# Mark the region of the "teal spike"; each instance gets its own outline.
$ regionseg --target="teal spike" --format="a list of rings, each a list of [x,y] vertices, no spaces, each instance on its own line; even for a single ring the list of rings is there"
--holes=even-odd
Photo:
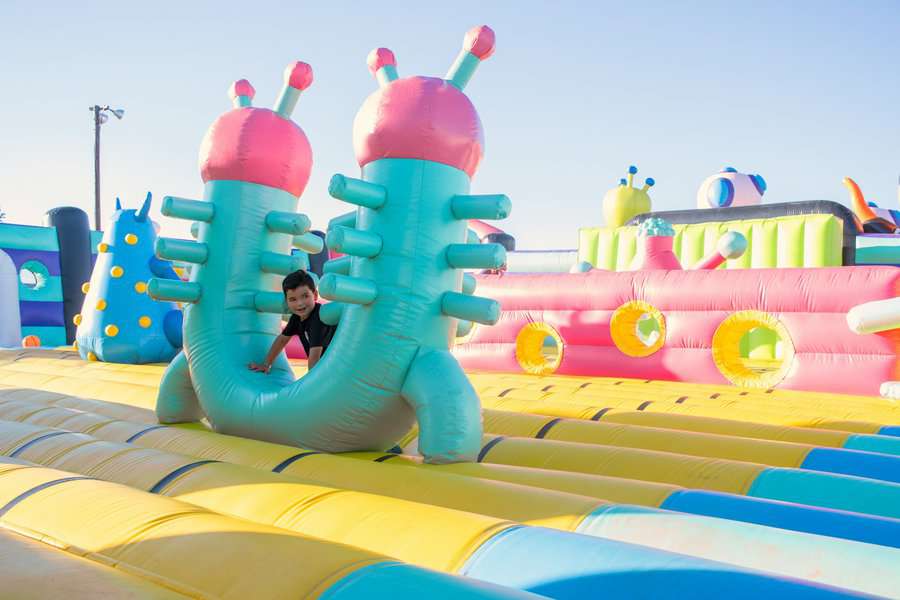
[[[303,214],[275,211],[271,211],[266,216],[265,222],[268,229],[273,232],[278,233],[282,233],[296,236],[304,234],[308,232],[311,226],[311,222],[308,216]]]
[[[356,227],[357,211],[355,210],[335,217],[329,221],[328,226],[329,230],[339,226],[354,228]]]
[[[372,303],[378,295],[377,285],[373,280],[330,273],[323,276],[319,285],[319,292],[324,298],[346,303],[366,305]]]
[[[464,320],[457,320],[456,336],[457,338],[466,336],[471,332],[474,327],[474,323],[472,321]]]
[[[260,256],[260,262],[261,270],[268,273],[287,275],[304,267],[308,262],[303,255],[286,255],[265,251]]]
[[[444,292],[441,301],[441,310],[444,315],[488,325],[493,325],[500,319],[500,306],[498,302],[491,299],[474,296],[469,296],[455,292]]]
[[[451,66],[445,78],[450,83],[460,90],[464,89],[475,72],[480,63],[480,59],[466,50],[462,50],[459,54],[454,62]]]
[[[475,293],[477,282],[473,275],[464,272],[462,280],[462,293],[466,295],[471,295]]]
[[[169,217],[188,220],[199,221],[209,223],[214,218],[215,206],[210,202],[187,199],[171,196],[165,196],[161,206],[161,214]]]
[[[155,253],[157,257],[166,260],[179,261],[197,264],[204,264],[208,256],[208,246],[204,243],[193,241],[168,238],[158,238],[155,245]]]
[[[346,177],[337,173],[331,179],[328,190],[330,195],[335,198],[349,203],[373,209],[377,209],[384,205],[387,195],[386,190],[383,186],[358,179]]]
[[[343,275],[350,275],[351,257],[347,256],[337,258],[327,261],[323,266],[323,273],[333,273]]]
[[[323,250],[324,246],[324,240],[318,236],[309,232],[302,235],[296,236],[293,239],[292,245],[310,254],[317,254]]]
[[[259,291],[254,296],[254,307],[258,312],[280,314],[286,314],[290,312],[285,302],[284,294],[279,292]]]
[[[363,231],[340,226],[330,229],[325,239],[329,249],[342,253],[360,257],[373,258],[381,252],[383,241],[379,234],[369,231]]]
[[[506,195],[500,194],[492,195],[456,195],[451,200],[451,209],[454,216],[458,219],[500,220],[507,218],[511,212],[512,205],[510,200]]]
[[[282,89],[280,94],[276,101],[273,111],[286,119],[290,119],[292,114],[301,95],[301,90],[287,85],[285,85]]]
[[[195,240],[199,238],[200,230],[200,222],[195,221],[191,224],[190,231],[191,235]]]
[[[399,76],[396,65],[389,64],[385,64],[376,72],[376,79],[378,82],[380,87],[384,87],[393,81],[397,80]]]
[[[159,300],[192,303],[196,303],[201,297],[202,293],[202,289],[199,283],[193,282],[185,282],[176,280],[155,278],[151,278],[148,283],[147,292],[154,299]]]
[[[506,252],[504,247],[499,244],[489,243],[487,244],[451,244],[447,246],[446,259],[450,266],[456,268],[471,268],[498,269],[506,263]]]
[[[341,318],[346,304],[339,302],[330,302],[325,304],[322,304],[319,312],[319,316],[322,322],[328,325],[337,325]]]
[[[467,229],[467,244],[480,244],[481,241],[477,233],[471,229]]]

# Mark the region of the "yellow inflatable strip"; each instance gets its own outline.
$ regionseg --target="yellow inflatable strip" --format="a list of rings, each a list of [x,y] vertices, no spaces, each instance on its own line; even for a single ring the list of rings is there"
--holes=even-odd
[[[651,413],[635,411],[609,411],[602,415],[599,421],[678,430],[699,432],[758,439],[776,440],[827,447],[843,447],[851,433],[824,429],[807,428],[730,420],[728,419],[667,413]]]
[[[6,597],[14,597],[18,600],[34,600],[61,597],[63,587],[66,600],[94,600],[98,598],[138,598],[150,600],[176,600],[188,597],[117,569],[74,555],[8,530],[0,529],[0,580]]]
[[[511,436],[645,449],[672,453],[759,463],[772,466],[799,467],[814,446],[766,440],[758,440],[722,435],[685,432],[656,428],[568,419],[551,418],[533,415],[484,410],[484,428],[486,432]]]
[[[483,480],[499,481],[590,497],[614,503],[658,507],[673,493],[684,488],[672,484],[574,472],[553,470],[502,464],[468,463],[457,463],[445,465],[425,465],[420,456],[377,453],[350,453],[345,456],[368,461],[390,461],[390,466],[401,465],[421,470],[438,470],[442,473],[450,473]]]
[[[357,569],[385,561],[382,557],[357,549],[307,538],[281,530],[223,516],[182,502],[118,485],[41,467],[28,467],[0,473],[0,526],[49,543],[163,585],[188,596],[207,598],[315,598],[336,581]]]
[[[0,388],[0,402],[11,407],[17,402],[25,402],[29,405],[43,405],[47,408],[70,408],[80,411],[96,413],[110,419],[124,419],[142,423],[153,424],[157,422],[154,412],[147,409],[139,408],[127,405],[70,396],[58,393],[38,392],[29,396],[27,389]]]
[[[899,411],[900,407],[891,401],[875,396],[865,396],[775,389],[762,391],[731,386],[664,381],[648,381],[628,379],[596,378],[584,378],[560,376],[546,377],[530,377],[522,375],[480,374],[470,372],[469,376],[476,390],[483,395],[497,395],[503,392],[533,394],[540,392],[548,399],[554,395],[575,396],[582,398],[597,397],[608,398],[610,393],[617,397],[626,397],[650,399],[707,398],[714,396],[737,401],[757,400],[778,403],[791,402],[813,406],[867,407],[876,410]]]
[[[596,487],[589,476],[562,473],[533,488],[506,482],[510,477],[496,476],[494,481],[473,479],[448,472],[440,466],[426,466],[413,472],[388,464],[368,465],[344,455],[330,455],[300,450],[296,448],[222,435],[199,429],[161,426],[159,432],[171,432],[183,447],[174,450],[172,441],[161,437],[149,437],[151,425],[114,421],[90,432],[95,438],[116,442],[132,440],[131,444],[143,448],[166,447],[167,451],[200,459],[212,460],[216,456],[228,456],[232,463],[283,473],[308,482],[388,496],[530,524],[565,529],[574,528],[597,503],[585,502],[585,497],[603,498],[592,493]],[[672,489],[646,491],[648,486],[623,487],[620,501],[633,503],[648,495],[653,496],[650,505],[657,505]],[[65,411],[76,412],[71,409],[59,408],[59,419],[66,418]],[[17,439],[5,445],[7,452],[21,440]],[[576,496],[578,488],[584,488],[584,494]]]
[[[682,396],[677,398],[667,395],[659,398],[652,395],[636,395],[630,394],[588,397],[578,397],[537,391],[533,392],[513,392],[496,398],[506,400],[540,401],[546,403],[569,403],[587,407],[602,406],[638,410],[645,410],[649,407],[660,411],[696,408],[709,410],[768,413],[775,415],[803,416],[812,419],[827,417],[836,417],[844,420],[879,423],[887,425],[900,423],[900,413],[847,406],[807,407],[793,404],[787,400],[781,403],[764,403],[742,402],[720,398],[709,398]],[[492,401],[490,397],[482,396],[482,402]]]
[[[514,523],[496,518],[398,499],[300,482],[280,475],[231,464],[197,460],[191,457],[97,440],[85,435],[0,420],[0,444],[28,429],[40,433],[41,441],[16,450],[17,457],[40,464],[161,494],[223,514],[242,518],[328,541],[353,546],[421,566],[448,572],[457,572],[478,547]],[[566,506],[572,512],[564,522],[562,513],[555,524],[572,531],[602,503],[586,499]],[[422,530],[427,530],[431,543],[421,544]]]
[[[539,399],[546,402],[562,396],[566,404],[578,404],[565,394],[575,384],[577,398],[586,400],[596,393],[587,391],[601,382],[617,395],[597,403],[587,403],[585,407],[647,409],[646,402],[652,402],[650,410],[660,411],[659,403],[673,402],[684,408],[699,403],[711,404],[725,410],[733,410],[736,402],[747,402],[753,398],[761,397],[776,414],[783,414],[786,408],[777,404],[794,398],[802,400],[804,404],[823,402],[822,407],[808,413],[792,406],[790,417],[807,417],[800,425],[807,427],[814,423],[831,428],[871,434],[873,428],[859,423],[893,424],[900,421],[900,410],[883,400],[867,397],[775,390],[771,393],[740,391],[735,387],[660,381],[647,381],[610,378],[535,377],[507,374],[494,375],[472,374],[477,389],[480,381],[498,381],[502,386],[492,386],[490,392],[481,387],[482,401],[489,406],[493,401],[489,396],[502,396],[506,401],[519,400],[530,402]],[[47,358],[39,359],[26,356],[12,363],[20,370],[26,367],[46,373],[50,383],[31,381],[30,385],[66,393],[76,393],[149,410],[155,406],[156,386],[163,370],[161,366],[141,366],[140,370],[146,373],[145,385],[137,385],[129,374],[139,367],[132,365],[119,365]],[[572,406],[562,415],[557,408],[557,415],[575,418],[591,418]],[[65,378],[60,376],[59,364],[73,364]],[[697,410],[694,414],[731,417],[724,413]],[[763,422],[785,423],[774,416]],[[36,351],[23,351],[19,354],[33,356]],[[659,389],[662,395],[644,394]],[[10,351],[0,351],[0,355],[17,354]],[[128,382],[119,384],[108,377]],[[18,384],[24,383],[18,378],[11,378]],[[670,409],[682,413],[686,408]],[[627,403],[626,398],[634,399],[634,404]],[[4,378],[0,367],[0,384]],[[77,385],[66,379],[77,379]],[[136,417],[122,415],[131,421]],[[753,412],[767,412],[760,408]],[[709,393],[718,389],[721,393]],[[64,352],[57,355],[72,355]]]
[[[532,439],[496,436],[486,437],[478,461],[601,475],[667,483],[691,488],[733,493],[745,495],[758,475],[769,467],[752,463],[720,459],[705,458],[647,450]]]
[[[850,421],[825,417],[796,417],[789,414],[774,414],[767,412],[740,412],[700,406],[668,405],[656,405],[650,403],[640,409],[648,413],[656,412],[680,414],[765,424],[826,429],[858,433],[877,433],[883,425],[879,423]],[[635,409],[598,405],[588,407],[583,405],[569,403],[514,399],[501,398],[482,398],[482,405],[486,408],[543,415],[592,420],[609,420],[613,413],[631,412]]]
[[[869,403],[856,402],[851,398],[843,403],[832,399],[824,399],[813,401],[805,398],[797,399],[789,397],[773,398],[769,396],[754,397],[731,394],[692,395],[688,394],[680,395],[660,391],[637,394],[633,393],[607,394],[572,394],[565,392],[540,392],[540,399],[551,401],[569,401],[586,404],[593,404],[609,400],[630,400],[636,402],[650,400],[661,403],[675,403],[691,405],[722,406],[731,406],[746,410],[783,410],[787,408],[813,414],[821,414],[825,415],[836,412],[846,412],[870,416],[878,420],[900,422],[900,409],[895,406],[880,406]]]

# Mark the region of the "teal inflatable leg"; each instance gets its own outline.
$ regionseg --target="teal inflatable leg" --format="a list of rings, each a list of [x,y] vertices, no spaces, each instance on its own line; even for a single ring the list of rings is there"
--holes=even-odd
[[[179,352],[166,369],[160,384],[156,408],[157,419],[161,423],[167,423],[195,422],[204,418],[205,414],[201,408],[192,384],[188,361],[183,352]]]
[[[419,428],[418,448],[427,463],[438,464],[475,461],[481,446],[482,430],[480,402],[474,389],[456,359],[446,350],[421,349],[413,361],[401,391],[402,395],[415,412]]]

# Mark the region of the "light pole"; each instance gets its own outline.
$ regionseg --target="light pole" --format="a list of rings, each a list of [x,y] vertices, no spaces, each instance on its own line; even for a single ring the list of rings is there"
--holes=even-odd
[[[94,142],[94,169],[95,221],[95,230],[100,231],[101,227],[100,175],[100,131],[101,125],[107,121],[109,117],[104,113],[111,113],[118,119],[122,119],[124,115],[124,109],[112,109],[107,105],[102,107],[98,105],[94,105],[88,109],[94,113],[95,138]]]

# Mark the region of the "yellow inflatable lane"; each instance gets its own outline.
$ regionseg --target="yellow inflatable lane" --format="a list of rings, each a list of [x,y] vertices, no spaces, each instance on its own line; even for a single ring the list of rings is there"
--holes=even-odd
[[[568,530],[575,529],[588,514],[598,507],[597,496],[590,493],[576,495],[580,485],[589,493],[593,488],[578,483],[579,474],[561,474],[566,481],[564,485],[545,484],[534,488],[507,482],[501,476],[493,480],[479,480],[436,469],[410,470],[391,464],[367,464],[344,455],[331,455],[218,434],[194,428],[160,427],[123,421],[111,421],[105,426],[91,429],[91,435],[96,438],[121,444],[130,439],[131,454],[137,460],[146,460],[137,450],[162,449],[169,453],[192,457],[188,461],[229,459],[231,463],[284,474],[306,482],[403,499],[530,524]],[[10,430],[5,439],[0,437],[0,451],[10,453],[39,435],[28,430]],[[43,439],[39,447],[50,453],[55,443],[66,444],[65,435]],[[147,490],[150,484],[137,472],[128,483]],[[61,421],[76,410],[56,407],[56,415]],[[672,490],[658,490],[659,501]],[[126,464],[123,470],[127,475],[134,468]],[[630,499],[636,501],[642,496],[638,492]],[[78,456],[81,450],[72,449],[72,456]],[[174,468],[182,463],[176,461],[170,465]],[[40,456],[28,455],[34,460]]]
[[[566,471],[561,471],[503,464],[471,463],[457,463],[445,465],[430,465],[423,463],[420,456],[405,454],[364,453],[350,453],[345,456],[367,461],[388,462],[392,465],[401,465],[419,470],[458,474],[471,478],[498,481],[592,497],[614,503],[657,507],[671,495],[683,487],[665,483]]]
[[[635,407],[631,401],[619,403],[613,400],[605,405],[588,406],[575,403],[520,399],[503,397],[489,398],[482,398],[482,404],[485,408],[589,420],[608,420],[607,415],[619,412],[632,412],[637,409],[647,413],[661,413],[680,414],[765,424],[804,427],[870,434],[876,433],[886,424],[869,421],[856,421],[826,416],[797,414],[787,411],[774,413],[770,411],[739,411],[721,407],[689,406],[682,404],[657,404],[646,401]]]
[[[647,449],[696,456],[710,457],[753,462],[774,466],[798,467],[815,446],[783,442],[750,439],[723,435],[688,432],[648,427],[568,419],[552,418],[544,416],[486,410],[484,416],[484,427],[486,432],[511,436]]]
[[[0,579],[6,597],[14,597],[18,600],[42,600],[60,596],[63,584],[65,588],[64,596],[68,600],[94,600],[98,598],[137,598],[151,600],[177,600],[189,597],[114,568],[73,554],[8,530],[0,529]]]
[[[572,404],[587,408],[612,408],[658,412],[678,412],[697,411],[724,416],[751,414],[755,413],[775,419],[795,419],[810,423],[819,420],[868,422],[887,426],[900,422],[900,412],[884,409],[877,410],[853,405],[817,407],[794,404],[788,401],[773,403],[740,402],[721,398],[691,398],[684,396],[676,398],[669,396],[658,398],[652,395],[641,395],[634,397],[627,395],[591,396],[571,396],[564,394],[552,394],[539,391],[510,393],[503,396],[482,396],[482,402],[486,405],[496,401],[507,401],[538,402],[555,405]]]
[[[758,464],[729,460],[699,457],[640,449],[583,444],[568,442],[497,436],[486,436],[484,446],[479,456],[480,460],[486,462],[575,472],[660,482],[692,488],[741,494],[746,494],[754,480],[767,467]]]
[[[357,549],[307,538],[281,530],[223,516],[186,503],[119,485],[42,467],[20,467],[12,470],[0,470],[0,526],[44,541],[60,548],[112,565],[127,573],[139,576],[191,597],[237,598],[314,598],[351,572],[386,560],[382,557]]]
[[[226,463],[205,461],[160,451],[98,440],[89,436],[14,422],[0,421],[0,441],[4,453],[13,452],[19,458],[39,464],[134,487],[173,498],[223,514],[242,518],[328,541],[350,545],[410,563],[447,572],[456,572],[478,547],[514,523],[492,517],[382,496],[306,483],[277,474]],[[603,503],[585,499],[576,504],[570,501],[567,509],[574,509],[581,515],[570,515],[566,529],[573,529]],[[39,435],[39,443],[27,442],[10,451],[10,440],[21,439],[28,430]],[[421,544],[421,535],[427,529],[431,543]]]

